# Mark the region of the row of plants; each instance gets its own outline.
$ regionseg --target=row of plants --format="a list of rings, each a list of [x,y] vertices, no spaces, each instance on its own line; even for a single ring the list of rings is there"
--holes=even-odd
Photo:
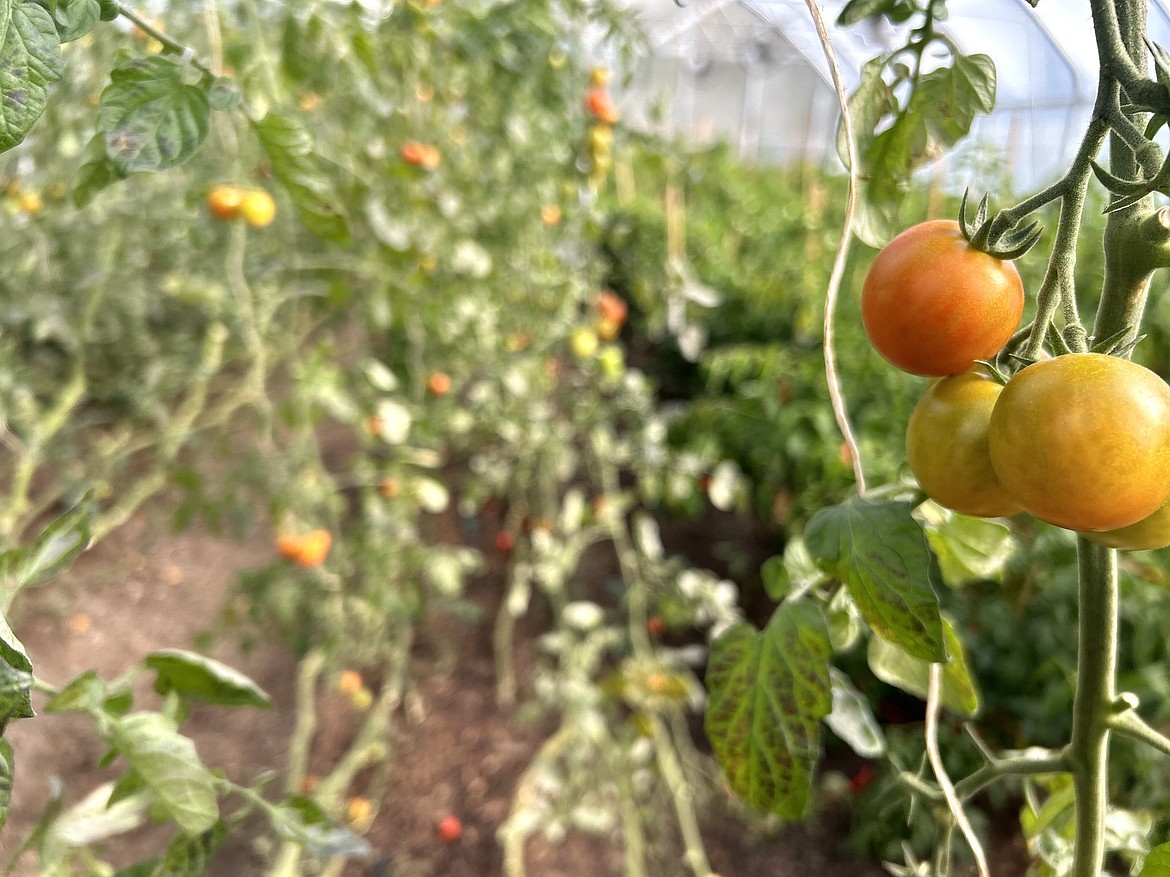
[[[152,496],[169,493],[179,527],[199,519],[228,533],[258,526],[272,533],[273,561],[240,577],[223,635],[278,637],[298,655],[297,718],[281,774],[230,781],[208,769],[178,729],[196,702],[262,708],[268,696],[224,666],[188,652],[158,652],[115,681],[87,675],[58,686],[36,679],[16,640],[2,630],[13,696],[4,720],[29,714],[35,687],[40,709],[85,711],[126,771],[85,801],[55,800],[25,844],[45,874],[98,873],[102,841],[158,816],[174,829],[156,861],[119,864],[123,874],[202,873],[224,837],[258,809],[276,840],[267,874],[340,873],[393,790],[391,734],[436,613],[492,624],[500,701],[529,700],[557,726],[523,777],[500,835],[509,876],[523,874],[527,838],[620,828],[628,874],[662,873],[678,860],[707,876],[700,805],[710,772],[686,720],[703,706],[707,641],[743,621],[743,606],[822,593],[838,665],[827,725],[864,759],[892,755],[858,800],[858,842],[890,859],[904,832],[905,781],[922,752],[903,730],[880,731],[871,711],[893,688],[925,696],[924,664],[866,630],[856,601],[816,567],[799,535],[816,510],[849,492],[853,459],[837,433],[820,363],[821,300],[840,223],[843,181],[828,174],[742,168],[725,150],[697,153],[625,132],[605,68],[590,63],[580,33],[608,32],[607,54],[627,59],[638,39],[616,8],[571,0],[516,0],[506,3],[406,3],[371,9],[327,3],[172,6],[154,23],[117,4],[55,4],[64,73],[30,139],[5,157],[3,396],[6,479],[0,533],[11,548],[4,603],[50,578],[91,541],[111,533]],[[1046,525],[975,521],[930,505],[919,508],[941,576],[940,600],[965,637],[947,706],[1002,747],[1063,740],[1073,662],[1066,635],[1075,613],[1071,536]],[[857,295],[873,252],[854,254],[840,321],[842,372],[870,474],[914,491],[903,465],[903,428],[922,383],[885,367],[863,337]],[[773,528],[776,557],[758,573],[740,559],[727,578],[664,550],[660,522],[713,509],[754,516]],[[1125,562],[1130,632],[1121,661],[1132,691],[1160,694],[1162,571],[1155,556]],[[325,689],[341,689],[353,706],[353,744],[326,773],[307,781],[317,713]],[[1159,805],[1157,762],[1126,749],[1120,776],[1143,778],[1124,810],[1140,828],[1118,842],[1137,861]],[[492,554],[432,538],[433,515],[455,516],[470,534],[490,501],[507,509]],[[539,604],[552,612],[533,677],[514,668],[517,621]],[[506,585],[484,622],[464,592],[470,575],[502,563]],[[578,574],[584,556],[597,549],[613,553],[621,585],[605,590]],[[1166,361],[1165,314],[1155,311],[1135,356],[1155,368]],[[1068,820],[1027,818],[1033,838],[1064,855]],[[161,702],[133,712],[126,692],[139,672],[154,672]],[[1103,270],[1093,235],[1085,234],[1077,267],[1084,285]],[[915,191],[904,209],[954,211],[951,197]],[[168,113],[125,103],[148,76]],[[957,743],[947,754],[956,773],[976,763],[978,744]],[[1024,813],[1069,797],[1050,784],[1030,793]],[[799,779],[776,812],[793,819],[805,811]],[[931,849],[930,822],[913,825],[916,855]],[[1040,264],[1021,260],[1025,286],[1039,286]],[[793,631],[818,623],[793,615]]]

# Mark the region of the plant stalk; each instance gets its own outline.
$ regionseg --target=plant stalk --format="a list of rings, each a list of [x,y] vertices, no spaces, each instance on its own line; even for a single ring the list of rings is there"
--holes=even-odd
[[[1076,827],[1073,877],[1101,877],[1105,853],[1105,826],[1108,809],[1108,746],[1116,693],[1118,626],[1118,582],[1116,552],[1081,538],[1078,542],[1079,592],[1078,658],[1072,734],[1067,754],[1073,773],[1076,802]]]

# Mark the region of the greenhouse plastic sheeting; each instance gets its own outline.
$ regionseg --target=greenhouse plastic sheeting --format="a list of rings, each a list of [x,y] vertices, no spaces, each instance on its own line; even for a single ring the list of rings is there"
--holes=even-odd
[[[651,53],[623,101],[632,122],[668,135],[683,135],[701,143],[720,138],[735,143],[746,158],[781,163],[799,160],[832,161],[839,112],[823,52],[804,0],[693,0],[682,8],[670,0],[637,0],[631,3],[648,34]],[[1049,180],[1066,168],[1088,119],[1096,85],[1097,61],[1088,0],[1041,0],[1035,10],[1021,0],[949,0],[949,18],[939,26],[965,53],[983,52],[993,57],[998,73],[997,105],[991,116],[979,119],[968,144],[933,171],[943,176],[969,175],[972,163],[1001,161],[1015,183],[1026,188]],[[829,0],[821,5],[847,86],[853,88],[865,61],[898,45],[901,34],[883,20],[841,29],[833,25],[845,0]],[[1149,33],[1153,40],[1170,46],[1170,0],[1156,0],[1150,4]]]

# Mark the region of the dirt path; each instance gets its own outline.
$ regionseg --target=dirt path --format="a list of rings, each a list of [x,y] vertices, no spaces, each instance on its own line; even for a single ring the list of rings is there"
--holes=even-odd
[[[495,704],[490,622],[501,589],[498,573],[476,580],[468,596],[487,611],[477,626],[445,617],[436,621],[438,634],[456,645],[454,668],[440,673],[424,645],[416,656],[419,666],[430,667],[414,691],[413,721],[402,719],[390,797],[368,834],[376,854],[369,863],[349,867],[346,877],[499,877],[503,859],[494,834],[508,812],[516,782],[551,726],[546,722],[526,722]],[[224,598],[238,571],[269,560],[271,548],[264,532],[242,542],[219,538],[199,528],[173,535],[161,514],[147,511],[79,560],[69,575],[22,601],[15,625],[42,679],[58,685],[85,669],[94,668],[106,679],[116,675],[156,648],[190,648],[197,635],[215,627]],[[206,763],[243,782],[265,769],[282,767],[292,720],[294,657],[280,646],[264,645],[244,654],[222,642],[212,653],[253,677],[274,699],[274,710],[199,708],[187,728]],[[12,818],[0,836],[0,859],[6,860],[49,798],[52,777],[62,777],[71,802],[112,775],[93,768],[104,749],[85,720],[74,716],[44,716],[12,725],[10,736],[17,752],[18,770]],[[885,872],[840,853],[839,828],[796,827],[772,837],[754,836],[729,815],[713,814],[705,824],[713,867],[724,877],[877,877]],[[623,877],[619,836],[571,836],[558,846],[535,840],[528,847],[528,877]],[[320,708],[321,727],[313,755],[313,769],[323,771],[352,733],[352,716],[342,702],[325,697]],[[264,860],[247,840],[235,840],[223,847],[209,874],[260,877]],[[121,866],[156,854],[163,840],[156,829],[144,829],[116,842],[109,857]],[[466,829],[462,841],[449,847],[436,838],[435,821],[450,812],[460,817]],[[16,875],[34,877],[38,870],[27,855]],[[688,872],[679,861],[677,870],[655,877],[681,877]],[[143,687],[144,704],[154,696]],[[479,534],[486,546],[491,534]]]

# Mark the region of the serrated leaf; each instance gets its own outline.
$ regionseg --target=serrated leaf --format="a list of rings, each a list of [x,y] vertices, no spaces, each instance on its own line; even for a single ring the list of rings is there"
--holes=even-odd
[[[227,665],[205,656],[179,649],[167,649],[151,653],[143,661],[144,666],[156,672],[155,691],[163,695],[173,691],[186,698],[219,705],[270,708],[272,704],[268,695],[246,676]]]
[[[321,859],[337,856],[363,856],[369,854],[370,848],[367,842],[350,831],[331,822],[327,815],[315,801],[303,796],[288,796],[270,812],[272,826],[278,835],[287,840],[300,844],[310,856]]]
[[[179,734],[171,722],[159,713],[141,712],[122,717],[113,726],[110,743],[145,781],[162,807],[187,835],[196,835],[208,831],[220,817],[212,774],[201,763],[192,740]]]
[[[910,100],[910,111],[920,114],[936,148],[949,148],[968,134],[977,115],[990,113],[994,107],[996,90],[996,73],[994,63],[988,55],[956,55],[952,66],[937,68],[921,77],[920,84]]]
[[[937,594],[938,572],[921,526],[911,514],[912,507],[908,502],[852,499],[846,503],[819,511],[808,524],[803,541],[821,568],[845,582],[864,620],[882,637],[922,660],[941,662],[947,660]]]
[[[257,136],[269,160],[274,176],[288,192],[302,221],[309,230],[323,239],[340,244],[348,244],[350,239],[349,225],[344,205],[333,184],[320,169],[321,159],[313,150],[313,138],[308,129],[298,120],[270,113],[254,125]]]
[[[62,574],[89,545],[92,537],[91,528],[95,511],[92,501],[92,494],[87,494],[77,505],[48,524],[42,531],[21,547],[0,552],[0,580],[7,595],[12,595],[24,588],[40,585]]]
[[[7,740],[0,737],[0,830],[6,824],[10,811],[15,769],[15,759],[12,744]]]
[[[76,40],[88,33],[97,25],[101,16],[101,5],[99,0],[55,0],[51,13],[61,43],[68,42]]]
[[[99,126],[104,134],[106,151],[118,171],[124,174],[143,171],[157,171],[181,165],[194,155],[206,138],[210,127],[210,107],[207,93],[200,86],[188,84],[184,79],[184,64],[168,57],[153,56],[131,60],[111,71],[111,83],[102,91],[99,112]]]
[[[1010,528],[1000,522],[952,513],[928,503],[926,514],[927,534],[930,545],[938,561],[943,580],[953,588],[977,580],[999,580],[1014,551],[1015,543]]]
[[[710,694],[705,725],[715,753],[732,789],[751,806],[791,820],[802,816],[808,805],[813,774],[821,750],[820,721],[831,712],[832,700],[828,661],[832,652],[825,620],[818,605],[798,601],[780,605],[763,632],[743,624],[735,625],[713,642],[706,678]]]
[[[886,746],[884,735],[873,714],[868,701],[853,685],[849,678],[834,668],[829,668],[832,687],[832,709],[825,721],[829,728],[857,754],[865,758],[877,758],[885,754]]]
[[[0,34],[4,35],[0,48],[0,93],[5,97],[0,103],[0,153],[20,144],[47,104],[47,86],[61,78],[63,66],[57,29],[49,13],[35,4],[0,0]]]
[[[930,666],[928,662],[915,657],[893,644],[879,637],[874,637],[870,640],[867,658],[872,671],[881,681],[926,700],[928,690]],[[962,645],[950,620],[943,618],[943,624],[946,647],[951,659],[944,665],[942,679],[942,705],[948,709],[967,717],[975,716],[980,707],[980,697],[974,680],[970,673]]]

